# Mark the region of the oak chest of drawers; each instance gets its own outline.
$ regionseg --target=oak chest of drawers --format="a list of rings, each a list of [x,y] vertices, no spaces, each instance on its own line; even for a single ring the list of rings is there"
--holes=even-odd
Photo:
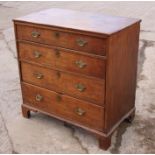
[[[122,17],[118,17],[60,9],[51,9],[31,14],[14,20],[15,32],[19,65],[22,93],[23,97],[22,112],[24,117],[28,118],[30,115],[30,111],[38,111],[44,113],[68,123],[81,127],[95,134],[99,139],[100,148],[106,149],[110,146],[111,136],[114,130],[118,127],[120,123],[126,119],[130,120],[133,118],[135,110],[135,94],[136,82],[137,60],[140,24],[140,20]]]

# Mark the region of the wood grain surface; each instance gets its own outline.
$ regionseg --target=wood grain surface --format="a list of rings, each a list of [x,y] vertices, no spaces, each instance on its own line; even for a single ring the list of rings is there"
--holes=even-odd
[[[86,31],[110,35],[119,31],[135,23],[141,21],[138,19],[136,19],[124,17],[114,16],[97,13],[88,12],[84,12],[71,10],[60,9],[56,8],[51,8],[53,9],[50,9],[31,14],[26,16],[14,19],[14,21],[19,21],[31,23],[41,24],[45,25],[54,26],[62,28],[68,28],[70,29]]]

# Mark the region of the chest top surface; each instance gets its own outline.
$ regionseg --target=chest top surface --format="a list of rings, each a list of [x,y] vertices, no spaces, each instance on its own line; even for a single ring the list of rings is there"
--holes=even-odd
[[[53,8],[51,9],[49,9],[42,11],[34,13],[21,17],[14,19],[14,21],[19,21],[31,23],[40,24],[44,25],[57,27],[64,28],[72,29],[91,32],[104,34],[106,35],[110,35],[119,31],[135,23],[140,22],[140,20],[139,19],[129,18],[123,17],[113,16],[102,14],[86,12],[69,10]]]

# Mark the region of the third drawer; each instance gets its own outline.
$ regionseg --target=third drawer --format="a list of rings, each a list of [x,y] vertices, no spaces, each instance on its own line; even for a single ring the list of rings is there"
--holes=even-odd
[[[89,78],[81,76],[79,76],[75,74],[71,74],[64,72],[63,72],[56,70],[49,69],[35,65],[33,65],[26,63],[22,62],[21,64],[22,80],[29,83],[43,87],[48,89],[53,90],[57,92],[64,93],[77,98],[89,101],[90,102],[94,102],[95,104],[102,105],[104,104],[105,86],[105,80],[98,80],[93,78]]]

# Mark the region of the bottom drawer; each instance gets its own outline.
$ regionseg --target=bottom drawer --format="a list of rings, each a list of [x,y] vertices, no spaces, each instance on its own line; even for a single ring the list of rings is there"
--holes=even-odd
[[[24,104],[26,104],[35,108],[55,115],[74,122],[85,126],[88,127],[102,131],[103,131],[104,117],[104,108],[90,103],[85,101],[80,100],[66,95],[55,93],[57,92],[51,91],[46,89],[31,85],[31,84],[22,83],[22,91]]]

